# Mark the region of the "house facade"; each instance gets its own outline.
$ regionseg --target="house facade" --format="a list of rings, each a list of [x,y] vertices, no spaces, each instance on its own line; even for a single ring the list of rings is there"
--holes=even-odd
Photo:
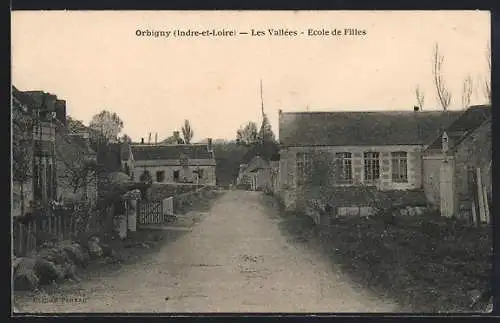
[[[304,208],[305,200],[313,198],[327,199],[335,207],[362,205],[367,202],[362,190],[391,191],[405,191],[420,190],[422,186],[422,154],[427,145],[458,116],[458,112],[414,111],[346,112],[280,112],[279,121],[280,156],[277,194],[281,197],[287,209]]]
[[[472,182],[471,175],[477,174],[477,169],[480,168],[481,178],[481,183],[485,186],[487,194],[491,200],[492,172],[491,106],[487,105],[473,106],[469,108],[437,137],[427,148],[423,154],[423,188],[428,201],[438,209],[442,199],[443,165],[450,169],[449,184],[450,193],[453,198],[453,206],[449,213],[460,213],[460,210],[470,210],[475,188]],[[446,145],[446,151],[443,151],[443,145]]]
[[[153,183],[191,183],[205,185],[216,185],[216,175],[215,171],[216,163],[211,142],[207,144],[134,144],[130,145],[130,152],[127,164],[129,168],[130,176],[133,181],[140,182],[144,175],[149,176]]]
[[[40,91],[21,91],[13,86],[12,91],[12,108],[14,129],[13,146],[20,145],[24,146],[24,160],[26,176],[21,181],[17,175],[13,177],[13,215],[21,215],[29,211],[37,205],[45,205],[50,201],[57,198],[56,144],[56,123],[65,121],[66,105],[65,100],[60,100],[54,95]],[[14,161],[14,169],[19,166],[18,162]],[[19,128],[21,119],[23,126]]]
[[[259,156],[254,156],[248,164],[241,165],[237,180],[237,185],[244,185],[248,186],[252,190],[264,190],[272,188],[272,182],[273,178],[272,173],[272,168],[270,163]]]
[[[66,127],[66,101],[59,99],[55,95],[41,91],[21,91],[13,86],[12,93],[12,106],[14,131],[13,142],[13,152],[23,145],[24,163],[26,167],[24,179],[14,175],[13,182],[13,205],[12,214],[16,216],[32,212],[34,207],[48,205],[49,202],[75,196],[76,192],[70,183],[76,181],[72,175],[81,174],[77,166],[81,164],[84,156],[93,159],[93,152],[86,150],[86,146],[82,142],[81,134],[71,134]],[[94,196],[95,187],[90,179],[81,181],[89,185],[77,185],[85,191],[84,196]],[[13,165],[14,171],[20,165],[15,159]],[[71,173],[67,169],[72,169]]]

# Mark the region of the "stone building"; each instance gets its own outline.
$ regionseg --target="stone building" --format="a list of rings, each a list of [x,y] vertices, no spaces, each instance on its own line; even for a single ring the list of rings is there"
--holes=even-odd
[[[399,191],[420,192],[423,196],[422,183],[422,152],[439,134],[459,116],[460,112],[424,111],[409,111],[345,112],[279,112],[280,161],[279,166],[279,183],[278,194],[288,209],[302,208],[307,199],[318,198],[326,199],[334,208],[367,205],[371,190],[384,192]],[[317,165],[320,159],[323,165]],[[322,168],[322,173],[317,170]]]

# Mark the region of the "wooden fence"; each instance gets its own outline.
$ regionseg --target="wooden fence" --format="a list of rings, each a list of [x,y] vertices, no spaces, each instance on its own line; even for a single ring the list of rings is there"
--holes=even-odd
[[[203,186],[194,191],[190,191],[163,199],[150,201],[138,201],[139,205],[138,210],[137,222],[139,225],[160,224],[167,222],[169,218],[174,216],[175,206],[184,201],[201,195],[208,190],[216,186]]]
[[[160,224],[164,222],[162,200],[158,200],[156,201],[139,201],[139,208],[138,224]]]
[[[78,211],[65,210],[55,211],[44,212],[44,214],[18,217],[13,217],[12,238],[14,255],[19,256],[24,256],[38,247],[43,241],[67,239],[76,234],[83,232],[96,232],[101,226],[101,217],[94,213],[93,216],[79,216]]]

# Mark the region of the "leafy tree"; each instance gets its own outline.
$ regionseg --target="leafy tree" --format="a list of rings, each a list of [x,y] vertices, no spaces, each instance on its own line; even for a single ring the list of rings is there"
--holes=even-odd
[[[132,143],[132,138],[127,135],[128,134],[124,134],[120,137],[120,141],[124,143],[130,143],[128,144]]]
[[[257,141],[258,134],[257,125],[255,122],[250,121],[243,127],[239,127],[241,128],[237,130],[237,142],[241,144],[248,145]]]
[[[167,144],[184,144],[184,141],[180,136],[178,131],[175,131],[173,135],[174,136],[171,136],[162,141],[162,143]]]
[[[183,124],[181,131],[182,130],[183,137],[186,144],[190,144],[194,134],[194,132],[190,124],[189,120],[186,119],[184,122],[184,126]]]
[[[272,130],[270,122],[266,114],[264,114],[262,124],[259,133],[259,139],[264,142],[274,142],[275,140],[275,136]]]
[[[106,110],[102,110],[99,114],[94,115],[90,123],[90,128],[99,134],[103,140],[107,143],[118,139],[118,136],[124,126],[123,122],[117,114]]]

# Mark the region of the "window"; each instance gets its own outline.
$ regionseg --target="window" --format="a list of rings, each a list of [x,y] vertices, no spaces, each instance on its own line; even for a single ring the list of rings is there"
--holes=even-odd
[[[296,158],[296,166],[297,184],[304,184],[306,181],[307,177],[310,173],[311,167],[311,162],[310,155],[307,153],[297,153]]]
[[[408,181],[407,170],[407,153],[405,152],[393,152],[391,153],[392,161],[392,180],[393,182],[402,183],[407,183]]]
[[[336,182],[340,184],[353,184],[352,165],[352,154],[348,152],[341,152],[335,154],[336,162]]]
[[[165,172],[163,171],[157,171],[156,174],[156,181],[159,182],[164,182],[165,178]]]
[[[203,178],[204,171],[203,173],[204,170],[202,169],[199,169],[197,170],[198,178],[201,179]]]
[[[173,173],[174,182],[179,182],[180,173],[179,170],[175,170]]]
[[[364,178],[365,182],[370,183],[372,183],[378,180],[380,176],[380,166],[379,153],[377,152],[365,152],[364,155]]]

